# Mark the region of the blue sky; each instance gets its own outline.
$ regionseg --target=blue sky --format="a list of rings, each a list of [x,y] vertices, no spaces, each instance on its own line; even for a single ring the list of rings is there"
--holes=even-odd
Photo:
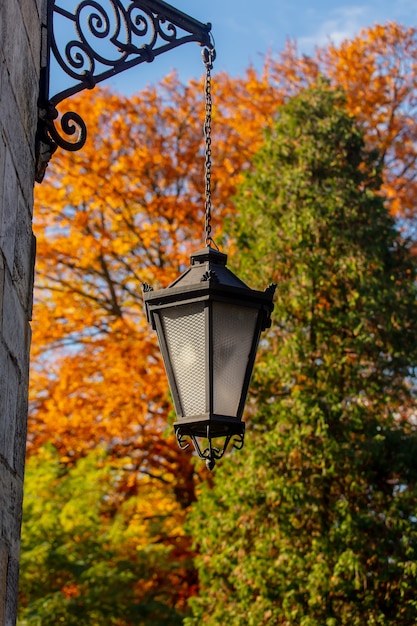
[[[232,75],[242,75],[249,64],[262,67],[264,55],[269,51],[276,52],[283,49],[287,38],[296,40],[300,51],[308,54],[318,45],[323,45],[330,41],[337,43],[358,33],[362,27],[394,21],[410,26],[417,25],[417,6],[415,0],[365,0],[350,3],[344,0],[257,0],[212,0],[203,2],[199,0],[171,0],[170,4],[204,23],[211,22],[217,53],[215,71],[225,70]],[[110,83],[116,90],[129,94],[161,79],[174,68],[182,81],[203,74],[203,67],[198,45],[191,43],[162,55],[150,64],[143,64],[114,78]]]
[[[409,26],[417,24],[417,5],[415,0],[364,0],[350,3],[342,0],[233,0],[170,0],[172,5],[205,23],[211,22],[217,50],[216,71],[225,70],[234,75],[242,74],[250,63],[262,67],[262,58],[268,50],[277,51],[283,48],[287,38],[296,39],[301,52],[309,53],[317,46],[332,40],[337,43],[358,33],[360,28],[393,20]],[[183,48],[163,54],[151,64],[130,71],[129,80],[121,79],[115,80],[116,87],[130,90],[135,84],[139,88],[156,81],[175,68],[182,79],[186,80],[191,76],[198,76],[202,71],[199,47],[188,43]]]

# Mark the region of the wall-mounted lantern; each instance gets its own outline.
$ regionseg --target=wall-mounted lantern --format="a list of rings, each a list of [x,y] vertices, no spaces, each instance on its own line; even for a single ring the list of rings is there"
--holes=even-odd
[[[252,290],[226,267],[227,255],[209,247],[191,255],[191,266],[167,288],[154,291],[147,286],[144,287],[144,298],[147,316],[157,334],[178,419],[174,426],[178,443],[183,450],[189,446],[187,437],[191,438],[198,455],[205,460],[209,469],[213,468],[216,460],[222,457],[230,441],[239,449],[243,446],[245,426],[241,420],[257,351],[261,331],[270,326],[274,285],[263,292]],[[201,439],[206,447],[202,448]]]

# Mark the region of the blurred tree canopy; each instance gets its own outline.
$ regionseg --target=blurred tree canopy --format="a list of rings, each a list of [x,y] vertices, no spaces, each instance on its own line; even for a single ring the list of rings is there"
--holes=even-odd
[[[71,103],[87,122],[90,137],[81,153],[56,152],[43,184],[37,187],[34,217],[37,240],[37,268],[33,330],[27,475],[22,552],[20,623],[30,626],[50,623],[111,623],[123,626],[161,621],[174,624],[188,614],[187,599],[199,591],[190,534],[185,528],[188,512],[207,476],[204,467],[178,448],[170,429],[172,407],[156,341],[144,317],[140,283],[165,286],[187,265],[189,253],[203,245],[203,85],[196,80],[184,85],[171,76],[129,98],[102,89],[86,93]],[[240,464],[250,455],[251,438],[281,421],[286,410],[283,393],[308,390],[310,405],[300,395],[296,411],[319,411],[327,434],[327,411],[336,411],[339,395],[328,396],[330,385],[339,381],[343,408],[361,428],[370,394],[373,416],[378,403],[390,430],[391,416],[400,415],[401,428],[411,429],[409,390],[404,383],[414,348],[413,324],[409,328],[407,360],[395,342],[404,339],[405,314],[409,315],[409,289],[415,270],[397,233],[390,230],[382,202],[415,242],[417,127],[417,31],[392,23],[367,29],[351,40],[318,49],[311,57],[299,56],[295,44],[267,59],[262,73],[250,68],[242,78],[214,74],[213,145],[213,217],[217,244],[227,243],[230,260],[244,272],[250,285],[263,284],[266,276],[277,280],[290,317],[279,319],[268,338],[268,350],[260,357],[247,411],[251,421],[246,449],[227,464],[231,485],[242,472]],[[260,156],[267,128],[268,159],[274,163],[273,137],[282,106],[307,87],[318,86],[323,76],[346,96],[337,98],[339,120],[354,159],[363,158],[361,129],[369,157],[358,165],[334,154],[334,136],[308,147],[325,170],[313,185],[295,157],[281,173],[280,202],[289,203],[287,219],[277,217],[277,200],[261,214],[250,187],[242,187],[236,207],[233,199],[247,171],[261,177]],[[339,212],[344,201],[346,214],[325,233],[318,234],[318,196],[327,225],[331,207],[326,188]],[[383,443],[391,440],[384,430],[369,449],[392,465]],[[391,231],[395,241],[385,263],[397,263],[387,275],[378,254],[387,244]],[[274,196],[274,170],[263,169],[264,197]],[[355,389],[367,388],[348,400],[343,394],[345,368]],[[335,314],[335,332],[321,340],[325,315]],[[79,506],[80,514],[74,529],[63,518],[63,511]],[[409,491],[400,480],[392,487],[404,502]],[[290,157],[295,146],[283,139],[280,151]],[[290,273],[292,262],[299,270],[305,291]],[[353,322],[352,354],[344,329]],[[316,321],[310,328],[306,307],[312,305]],[[394,431],[400,460],[406,453]],[[317,356],[308,361],[315,335]],[[206,527],[206,514],[202,514],[199,529]],[[298,223],[296,206],[306,221]],[[276,555],[272,550],[270,564],[274,570]],[[398,293],[390,299],[398,277]],[[354,229],[355,245],[348,256]],[[329,435],[324,436],[324,457]],[[354,217],[354,207],[364,215]],[[300,125],[309,128],[307,117]]]

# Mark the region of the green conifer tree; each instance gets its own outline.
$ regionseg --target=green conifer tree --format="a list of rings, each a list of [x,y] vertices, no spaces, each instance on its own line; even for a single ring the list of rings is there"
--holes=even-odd
[[[361,130],[345,109],[343,95],[323,83],[293,98],[279,110],[275,126],[270,130],[237,199],[239,222],[237,234],[242,270],[250,284],[270,279],[278,283],[273,326],[265,352],[259,361],[252,393],[253,414],[248,424],[246,448],[218,464],[213,487],[204,487],[189,522],[199,553],[200,595],[193,600],[193,615],[184,623],[237,626],[320,626],[413,625],[417,623],[417,449],[414,370],[417,357],[416,265],[405,242],[385,208],[380,188],[380,162],[377,154],[366,151]]]

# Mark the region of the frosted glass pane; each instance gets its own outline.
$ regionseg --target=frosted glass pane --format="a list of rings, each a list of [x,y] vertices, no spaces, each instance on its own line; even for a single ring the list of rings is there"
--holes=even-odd
[[[205,309],[203,303],[185,304],[172,309],[161,310],[160,314],[165,334],[170,359],[182,404],[184,413],[183,417],[188,417],[200,415],[206,412],[206,357],[205,334]]]
[[[229,416],[236,416],[255,331],[258,313],[257,309],[215,302],[213,306],[213,313],[214,371],[213,375],[214,385],[214,391],[213,403],[214,413]]]

